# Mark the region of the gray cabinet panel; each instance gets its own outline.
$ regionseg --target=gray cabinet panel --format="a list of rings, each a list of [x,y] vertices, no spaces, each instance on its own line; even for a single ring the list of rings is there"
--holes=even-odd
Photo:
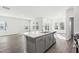
[[[41,37],[37,39],[36,42],[36,48],[37,52],[44,52],[45,50],[45,39],[44,41],[43,37]]]
[[[47,50],[50,45],[50,42],[49,35],[47,35],[46,38],[46,47],[45,47]]]
[[[35,46],[35,42],[32,38],[28,37],[27,38],[27,52],[36,52],[36,51],[35,48],[36,50]]]
[[[50,34],[50,45],[52,45],[54,40],[54,34]]]
[[[51,34],[47,34],[36,38],[33,38],[26,36],[27,42],[27,52],[36,53],[41,53],[45,51],[55,42],[54,33],[49,33]]]

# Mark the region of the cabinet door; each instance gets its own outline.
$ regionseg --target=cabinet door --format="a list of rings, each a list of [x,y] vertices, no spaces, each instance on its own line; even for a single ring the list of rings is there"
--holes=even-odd
[[[51,41],[52,44],[56,41],[54,37],[54,32],[53,34],[52,32],[51,37],[52,43]]]
[[[54,40],[53,34],[51,32],[50,37],[50,45],[52,45]]]
[[[50,42],[49,35],[46,35],[46,48],[47,50],[50,46]]]
[[[50,47],[53,43],[51,42],[53,42],[53,38],[52,34],[48,34],[50,35],[49,37]]]
[[[38,53],[41,53],[45,51],[45,39],[44,41],[43,37],[39,37],[41,38],[37,38],[36,41],[36,49]]]
[[[35,39],[33,39],[28,37],[26,38],[27,40],[27,52],[31,53],[35,53],[36,52],[35,45]]]

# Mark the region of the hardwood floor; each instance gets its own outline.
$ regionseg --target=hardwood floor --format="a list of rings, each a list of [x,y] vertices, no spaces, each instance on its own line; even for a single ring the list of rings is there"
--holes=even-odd
[[[0,37],[0,53],[22,53],[26,52],[26,39],[22,36],[24,35],[12,35],[10,36]],[[45,53],[75,53],[75,49],[73,48],[73,44],[72,40],[68,41],[60,39],[56,39],[56,44],[55,44]]]
[[[68,40],[56,39],[56,44],[51,47],[47,52],[48,53],[75,53],[75,47],[73,47],[73,41],[72,40]]]
[[[23,36],[21,35],[9,35],[11,36],[0,37],[0,53],[24,53],[26,48],[25,45],[26,45],[25,42],[26,42]]]

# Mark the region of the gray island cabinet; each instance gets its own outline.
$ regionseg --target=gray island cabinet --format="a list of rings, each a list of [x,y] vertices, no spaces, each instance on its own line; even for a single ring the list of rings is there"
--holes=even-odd
[[[25,36],[27,40],[27,52],[30,53],[42,53],[46,51],[49,47],[53,45],[56,41],[54,37],[54,33],[56,32],[52,32],[50,33],[40,33],[36,34],[28,33],[24,33]]]

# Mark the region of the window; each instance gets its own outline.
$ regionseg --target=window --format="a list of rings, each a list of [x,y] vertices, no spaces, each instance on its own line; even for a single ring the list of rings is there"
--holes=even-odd
[[[36,30],[39,30],[39,25],[37,21],[36,24]]]
[[[45,30],[48,31],[49,31],[49,24],[46,24],[45,26]]]
[[[58,23],[55,23],[55,30],[58,30]]]
[[[62,21],[60,24],[60,29],[63,30],[64,30],[64,23]]]
[[[0,21],[0,31],[6,31],[7,23],[4,21]]]

